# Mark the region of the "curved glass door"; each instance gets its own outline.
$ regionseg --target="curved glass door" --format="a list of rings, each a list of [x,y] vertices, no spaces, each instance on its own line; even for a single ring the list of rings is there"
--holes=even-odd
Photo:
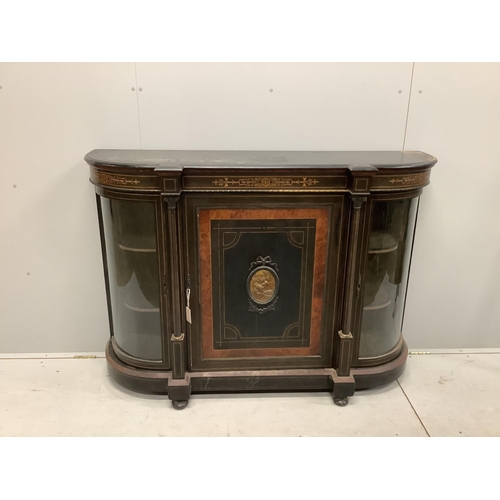
[[[363,308],[359,353],[359,358],[370,358],[384,355],[396,347],[400,339],[409,267],[418,202],[418,197],[399,200],[373,201],[371,207],[371,226],[367,261],[365,270]]]
[[[162,360],[161,335],[159,273],[156,232],[155,201],[135,201],[107,198],[100,196],[108,272],[113,330],[114,337],[117,344],[126,354],[144,360]]]

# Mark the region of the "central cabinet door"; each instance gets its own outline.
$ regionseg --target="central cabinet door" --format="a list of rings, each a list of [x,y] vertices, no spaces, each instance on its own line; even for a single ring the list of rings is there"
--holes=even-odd
[[[344,224],[345,200],[344,195],[283,195],[233,194],[210,196],[198,194],[184,194],[184,202],[187,266],[185,281],[189,287],[189,306],[191,310],[191,324],[187,323],[191,370],[222,369],[306,368],[331,366],[334,331],[339,330],[340,294],[342,287],[345,249],[339,247]]]

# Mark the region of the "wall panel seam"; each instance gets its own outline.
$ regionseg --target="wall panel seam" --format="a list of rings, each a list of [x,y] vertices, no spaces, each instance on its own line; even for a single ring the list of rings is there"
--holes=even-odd
[[[406,150],[405,149],[405,146],[407,131],[409,116],[410,107],[412,90],[413,82],[414,70],[415,66],[415,62],[413,62],[412,65],[412,69],[410,81],[410,86],[408,98],[407,110],[404,133],[402,151]]]
[[[139,132],[139,149],[142,149],[142,137],[141,124],[140,113],[139,92],[138,80],[137,71],[137,62],[134,62],[135,76],[136,91],[137,107],[138,130]]]

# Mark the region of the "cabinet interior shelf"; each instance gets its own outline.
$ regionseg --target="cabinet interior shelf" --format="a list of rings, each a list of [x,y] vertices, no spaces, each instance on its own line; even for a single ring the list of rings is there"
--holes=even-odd
[[[133,311],[139,312],[152,313],[157,313],[159,312],[159,308],[149,308],[137,307],[124,303],[125,306],[129,309]]]
[[[386,232],[378,231],[373,231],[370,237],[368,254],[375,254],[388,253],[397,250],[399,244],[392,235]]]
[[[363,308],[364,311],[369,311],[383,309],[387,307],[391,304],[392,300],[390,298],[389,300],[379,303],[373,303],[368,305],[364,307]]]
[[[152,248],[138,248],[125,246],[121,244],[118,244],[119,248],[123,250],[136,252],[155,253],[157,250],[155,248],[151,249]]]
[[[385,309],[387,307],[392,303],[392,299],[391,295],[386,287],[382,284],[376,294],[373,301],[363,307],[363,311],[372,311]]]

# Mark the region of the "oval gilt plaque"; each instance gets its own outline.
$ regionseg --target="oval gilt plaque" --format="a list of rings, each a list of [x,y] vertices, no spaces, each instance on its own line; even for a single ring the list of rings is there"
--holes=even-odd
[[[262,305],[267,304],[273,300],[276,295],[278,287],[278,278],[274,270],[268,267],[258,267],[252,271],[248,279],[248,292],[252,300],[256,303]]]

